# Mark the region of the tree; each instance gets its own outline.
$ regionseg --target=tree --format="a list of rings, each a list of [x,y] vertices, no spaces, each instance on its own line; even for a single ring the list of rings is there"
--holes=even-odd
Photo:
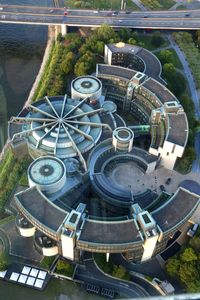
[[[190,238],[189,245],[189,246],[195,250],[195,252],[199,253],[200,251],[200,238],[198,236],[194,236],[191,240]]]
[[[96,36],[98,41],[99,40],[100,40],[104,42],[104,43],[108,43],[110,39],[116,40],[114,41],[117,42],[119,41],[119,37],[116,32],[115,32],[113,28],[106,24],[101,25],[97,30],[96,29],[94,33],[94,37]]]
[[[180,266],[180,262],[179,259],[175,258],[172,258],[168,259],[166,266],[166,269],[170,276],[175,277],[177,277],[179,273]]]
[[[198,274],[197,270],[194,264],[188,263],[181,263],[179,271],[180,272],[179,275],[181,281],[182,281],[187,287],[189,283],[193,281],[193,279],[197,279],[199,277]]]
[[[129,273],[127,273],[126,269],[121,265],[118,266],[114,265],[113,272],[112,271],[112,276],[115,277],[126,280],[130,280],[130,276]]]
[[[171,63],[165,63],[163,67],[163,74],[168,84],[168,88],[178,97],[180,97],[183,92],[184,94],[184,92],[186,88],[186,83],[184,78],[183,75],[177,72],[173,64]]]
[[[120,32],[118,33],[121,40],[125,42],[127,42],[131,35],[131,33],[130,29],[126,28],[122,28],[118,31]]]
[[[60,42],[61,42],[63,38],[61,33],[58,33],[57,37],[57,41]]]
[[[9,258],[5,251],[3,251],[0,255],[0,271],[3,271],[7,269],[9,264]]]
[[[161,46],[163,43],[163,37],[162,39],[161,35],[159,31],[157,31],[153,34],[152,39],[152,44],[157,47]]]
[[[176,70],[173,64],[171,63],[166,63],[165,65],[164,63],[163,70],[164,75],[168,80],[171,76],[175,76],[176,74]]]
[[[196,261],[197,259],[197,255],[196,255],[194,250],[190,247],[188,248],[186,248],[180,256],[181,261],[185,262],[189,262]]]
[[[137,43],[137,41],[133,38],[129,38],[128,43],[129,44],[136,45]]]
[[[76,76],[80,76],[89,74],[93,71],[94,71],[96,64],[96,60],[94,54],[88,51],[81,57],[80,58],[75,65],[74,70],[74,72]]]
[[[163,65],[167,63],[172,63],[173,61],[173,56],[171,51],[169,50],[161,50],[158,56],[158,57],[162,64]]]
[[[74,266],[71,264],[65,261],[59,259],[57,263],[56,269],[56,273],[57,272],[64,275],[68,276],[72,276],[74,270]]]
[[[66,74],[67,74],[71,71],[72,71],[74,66],[75,60],[75,56],[72,52],[68,52],[66,56],[64,57],[62,62],[60,66],[62,71]]]

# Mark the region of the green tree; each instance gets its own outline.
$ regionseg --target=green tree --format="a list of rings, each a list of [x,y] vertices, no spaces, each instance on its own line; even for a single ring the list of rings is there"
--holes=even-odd
[[[64,275],[68,276],[72,276],[74,270],[74,266],[71,264],[65,261],[59,259],[56,266],[56,272],[57,272]]]
[[[102,25],[96,30],[95,30],[94,34],[94,38],[96,36],[98,40],[100,40],[104,42],[104,43],[108,43],[110,39],[116,40],[114,41],[117,42],[119,41],[119,37],[117,33],[115,32],[113,28],[106,24],[104,24]]]
[[[163,74],[168,84],[168,88],[179,98],[186,88],[186,83],[184,78],[183,75],[177,72],[173,64],[171,63],[165,63],[163,67]]]
[[[178,259],[174,257],[175,258],[172,258],[168,259],[168,260],[166,264],[166,269],[170,276],[175,277],[177,277],[179,273],[180,266],[180,262],[179,259]]]
[[[80,58],[76,63],[74,68],[74,72],[76,76],[80,76],[89,74],[93,71],[95,70],[96,62],[95,55],[88,51],[81,57]]]
[[[120,28],[119,33],[118,31],[119,36],[122,41],[127,42],[131,36],[131,32],[130,29],[126,28],[122,27],[124,28]]]
[[[173,56],[171,51],[169,50],[161,50],[158,57],[162,64],[163,65],[167,63],[172,63],[173,61]]]
[[[166,63],[165,65],[164,63],[163,70],[164,75],[168,80],[171,76],[175,76],[176,74],[176,70],[173,64],[171,63]]]
[[[199,253],[200,251],[200,240],[199,236],[194,236],[193,238],[189,240],[189,246],[195,250],[195,252]]]
[[[194,264],[188,263],[181,263],[179,271],[179,276],[181,281],[182,281],[187,287],[189,283],[192,282],[193,279],[197,279],[199,276],[198,277],[198,272]]]
[[[71,70],[72,72],[75,62],[75,57],[74,53],[70,52],[69,51],[65,57],[64,57],[60,66],[62,71],[66,74],[68,74]]]
[[[128,43],[129,44],[136,45],[137,43],[137,41],[133,38],[129,38]]]
[[[157,31],[153,34],[152,39],[152,44],[157,47],[160,47],[163,43],[163,37],[162,39],[161,35],[159,31]]]
[[[196,255],[194,250],[190,247],[188,248],[186,248],[180,256],[181,261],[185,262],[189,262],[196,261],[197,259],[197,255]]]
[[[63,38],[61,33],[58,33],[57,37],[57,41],[60,42],[61,42]]]
[[[6,253],[5,251],[4,251],[0,253],[0,271],[3,271],[7,269],[9,264],[9,257]]]

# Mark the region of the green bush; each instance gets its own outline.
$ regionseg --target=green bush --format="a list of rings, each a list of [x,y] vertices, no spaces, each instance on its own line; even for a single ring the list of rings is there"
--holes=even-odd
[[[43,268],[50,270],[52,264],[55,258],[55,256],[48,257],[46,255],[40,263],[40,266]]]
[[[60,274],[63,275],[70,277],[72,277],[75,267],[74,265],[67,262],[63,260],[58,260],[56,267],[56,268],[55,272]]]
[[[195,240],[191,239],[186,247],[182,249],[180,253],[177,255],[169,259],[168,260],[166,264],[166,269],[170,276],[174,277],[180,280],[181,283],[184,284],[188,292],[194,293],[195,292],[200,292],[200,273],[199,258],[200,240],[199,236],[195,236]]]
[[[4,251],[0,253],[0,271],[8,270],[7,269],[10,262],[9,257],[5,251]]]

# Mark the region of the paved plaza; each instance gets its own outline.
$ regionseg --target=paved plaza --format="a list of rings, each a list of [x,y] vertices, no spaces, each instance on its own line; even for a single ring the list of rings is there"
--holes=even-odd
[[[175,192],[182,181],[187,179],[199,182],[198,174],[192,172],[186,175],[183,175],[173,170],[169,170],[162,167],[159,167],[154,171],[146,175],[143,170],[138,167],[136,163],[130,161],[128,162],[121,163],[116,164],[114,168],[110,170],[107,176],[113,186],[117,186],[121,188],[131,189],[132,193],[136,195],[146,191],[148,188],[159,194],[161,191],[159,186],[164,185],[166,192],[170,194]],[[166,182],[168,178],[171,178],[171,182],[167,186]]]

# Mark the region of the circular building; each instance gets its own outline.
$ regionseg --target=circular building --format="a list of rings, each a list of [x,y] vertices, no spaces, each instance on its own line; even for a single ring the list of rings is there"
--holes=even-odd
[[[42,191],[47,193],[48,194],[56,193],[58,191],[62,189],[66,182],[66,168],[63,162],[59,159],[54,157],[48,156],[44,157],[41,157],[32,162],[28,170],[28,177],[29,185],[30,187],[34,186],[38,186],[38,188]]]
[[[90,98],[90,100],[96,100],[100,98],[102,93],[102,84],[100,80],[95,77],[91,76],[80,76],[73,80],[71,84],[71,95],[73,99],[79,99]]]
[[[84,158],[83,160],[82,154],[90,150],[98,141],[101,135],[103,125],[100,118],[99,113],[104,108],[95,110],[88,104],[86,98],[80,101],[71,99],[66,96],[57,96],[55,97],[46,97],[38,101],[22,110],[18,117],[13,117],[9,124],[9,136],[13,147],[17,148],[23,141],[26,141],[29,153],[33,159],[41,156],[52,155],[62,159],[78,156],[85,168]]]

